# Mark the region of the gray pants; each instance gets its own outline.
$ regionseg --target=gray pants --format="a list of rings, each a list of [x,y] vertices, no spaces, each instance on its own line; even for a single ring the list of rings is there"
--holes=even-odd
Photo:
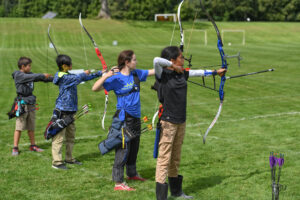
[[[139,147],[140,140],[140,136],[137,136],[137,137],[133,139],[125,145],[125,148],[120,147],[116,148],[115,153],[115,158],[112,173],[112,180],[115,182],[123,182],[124,180],[124,167],[126,164],[126,173],[128,177],[132,177],[137,175],[136,167],[136,163]],[[130,118],[130,117],[126,119],[126,123],[129,127],[133,128],[140,133],[141,127],[139,118]]]

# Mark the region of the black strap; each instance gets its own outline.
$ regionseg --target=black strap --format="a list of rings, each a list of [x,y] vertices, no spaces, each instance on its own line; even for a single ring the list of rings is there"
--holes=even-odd
[[[134,85],[132,89],[127,93],[121,95],[117,95],[117,97],[120,97],[127,96],[132,93],[135,92],[139,92],[140,90],[140,81],[137,74],[135,72],[133,75],[134,81]]]
[[[33,96],[33,94],[31,93],[27,94],[27,95],[19,93],[17,93],[17,98],[23,99],[21,98],[26,97]]]
[[[133,74],[134,78],[134,84],[137,85],[140,89],[140,81],[138,76],[137,73],[135,73]]]

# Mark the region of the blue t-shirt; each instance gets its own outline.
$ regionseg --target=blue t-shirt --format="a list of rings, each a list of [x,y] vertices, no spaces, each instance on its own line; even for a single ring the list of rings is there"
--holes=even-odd
[[[121,110],[119,117],[121,121],[124,121],[125,117],[125,112],[136,118],[140,118],[141,116],[140,92],[133,92],[128,95],[123,96],[121,96],[130,92],[134,86],[134,76],[132,75],[136,74],[141,82],[146,81],[148,74],[148,70],[141,70],[137,69],[133,71],[131,71],[130,75],[124,75],[120,73],[115,73],[117,74],[110,77],[104,82],[103,87],[108,91],[109,91],[113,90],[117,96],[117,110]]]

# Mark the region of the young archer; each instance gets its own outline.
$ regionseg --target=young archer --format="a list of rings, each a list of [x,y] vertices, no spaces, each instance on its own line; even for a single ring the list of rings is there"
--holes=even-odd
[[[132,50],[125,50],[120,53],[118,59],[118,68],[110,70],[95,83],[92,89],[94,91],[99,91],[105,88],[108,91],[113,90],[117,97],[117,110],[113,119],[113,123],[116,121],[120,121],[125,122],[127,128],[134,133],[135,137],[124,145],[117,147],[115,151],[115,159],[112,171],[112,177],[115,184],[114,190],[121,190],[130,191],[135,190],[127,185],[124,181],[124,168],[126,164],[127,175],[129,180],[133,180],[146,181],[138,173],[136,167],[136,162],[139,148],[141,129],[140,116],[141,118],[141,112],[140,93],[139,82],[146,81],[148,76],[154,75],[154,69],[146,70],[136,69],[137,61],[136,56]]]
[[[35,144],[35,133],[34,135],[35,127],[35,112],[36,96],[33,95],[34,87],[34,82],[40,82],[38,81],[46,82],[50,82],[54,79],[50,74],[44,73],[46,74],[32,73],[31,68],[32,60],[27,57],[21,57],[18,62],[18,66],[19,70],[15,71],[12,75],[15,82],[16,91],[17,95],[16,99],[17,99],[19,105],[19,109],[23,110],[25,112],[18,112],[19,116],[16,116],[16,125],[14,135],[14,146],[12,150],[12,155],[15,156],[19,155],[19,150],[18,146],[22,131],[27,130],[31,145],[30,147],[30,151],[42,152],[44,150],[40,148]]]
[[[185,133],[186,121],[187,93],[187,81],[189,77],[198,76],[223,75],[226,69],[212,70],[191,70],[187,71],[183,69],[184,62],[184,58],[179,48],[175,46],[170,46],[163,49],[161,53],[161,57],[154,58],[154,65],[156,78],[157,82],[156,87],[159,99],[163,107],[163,111],[160,120],[161,130],[159,144],[159,151],[156,168],[156,196],[158,200],[166,200],[168,192],[168,184],[165,182],[168,176],[171,193],[172,197],[181,197],[187,199],[193,198],[183,193],[182,186],[183,176],[179,175],[179,170],[181,155],[181,149]]]
[[[66,55],[57,55],[56,61],[59,71],[55,74],[54,78],[53,83],[59,87],[59,94],[56,100],[55,110],[54,110],[52,118],[57,119],[73,118],[78,109],[78,105],[77,86],[83,81],[88,81],[96,78],[102,75],[102,70],[92,74],[91,75],[89,70],[85,70],[83,73],[77,74],[73,74],[69,73],[69,70],[72,70],[72,61],[70,57]],[[75,141],[75,130],[76,130],[74,121],[69,124],[61,131],[52,138],[52,167],[55,169],[59,169],[64,170],[68,169],[64,163],[81,165],[82,163],[75,159],[72,154],[73,148]],[[66,141],[66,153],[65,162],[62,158],[62,149],[64,137]]]

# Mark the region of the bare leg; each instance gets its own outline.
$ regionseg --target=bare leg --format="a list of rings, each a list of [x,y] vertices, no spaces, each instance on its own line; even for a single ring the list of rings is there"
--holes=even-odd
[[[18,147],[19,141],[21,135],[21,131],[17,130],[15,130],[14,135],[14,147]]]
[[[31,145],[35,145],[35,142],[34,131],[28,130],[28,134],[30,141]]]

